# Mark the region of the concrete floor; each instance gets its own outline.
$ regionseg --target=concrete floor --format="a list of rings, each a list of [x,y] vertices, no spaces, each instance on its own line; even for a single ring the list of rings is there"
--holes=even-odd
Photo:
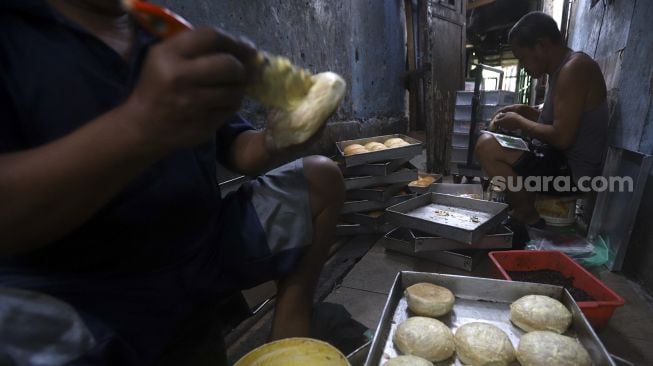
[[[472,273],[438,264],[427,260],[415,258],[392,252],[387,252],[377,243],[372,247],[344,278],[342,282],[328,295],[324,301],[343,304],[354,318],[371,329],[375,329],[383,310],[387,295],[398,271],[404,270],[490,277],[490,263],[486,256],[477,266]],[[625,299],[626,305],[616,310],[607,327],[596,332],[609,352],[636,365],[653,365],[653,303],[648,295],[635,283],[618,273],[613,273],[603,269],[593,271],[598,278]]]

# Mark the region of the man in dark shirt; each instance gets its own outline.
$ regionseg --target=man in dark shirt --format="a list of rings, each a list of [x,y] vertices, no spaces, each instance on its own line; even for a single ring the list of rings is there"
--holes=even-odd
[[[237,115],[256,49],[249,44],[207,27],[187,32],[159,42],[136,26],[114,0],[4,0],[0,2],[0,236],[0,286],[21,288],[49,294],[74,306],[95,337],[96,346],[76,361],[80,364],[142,365],[153,362],[196,303],[207,296],[249,287],[273,278],[279,280],[277,306],[273,322],[272,339],[308,335],[313,288],[334,237],[334,227],[345,195],[340,170],[328,159],[316,156],[306,157],[275,169],[243,186],[238,192],[221,199],[215,175],[214,158],[235,171],[255,177],[283,163],[288,154],[267,145],[264,130],[256,131]]]

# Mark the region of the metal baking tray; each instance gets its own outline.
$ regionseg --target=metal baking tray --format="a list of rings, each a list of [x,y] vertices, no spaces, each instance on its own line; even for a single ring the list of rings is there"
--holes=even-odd
[[[423,146],[422,142],[402,134],[388,135],[336,142],[337,147],[345,167],[347,168],[364,164],[404,158],[410,158],[416,155],[421,154]],[[401,138],[406,141],[410,145],[400,147],[353,155],[344,155],[344,149],[345,147],[354,143],[364,145],[370,142],[383,142],[390,138]]]
[[[388,200],[402,191],[409,193],[406,189],[406,183],[404,182],[382,186],[376,187],[369,187],[351,190],[348,190],[346,193],[347,200],[372,200],[377,201],[384,202]]]
[[[384,176],[364,176],[348,177],[344,179],[345,189],[350,190],[374,186],[378,186],[397,183],[403,183],[405,184],[416,179],[418,175],[416,170],[412,169],[403,169]]]
[[[572,325],[565,335],[577,338],[589,353],[594,366],[616,366],[609,354],[567,290],[562,287],[530,283],[431,273],[413,272],[399,272],[390,291],[365,363],[366,366],[375,366],[384,364],[387,360],[398,355],[392,341],[396,328],[410,316],[403,293],[405,288],[420,282],[433,283],[447,288],[453,292],[456,298],[452,312],[438,318],[455,332],[459,327],[469,322],[480,321],[497,326],[507,334],[516,349],[524,332],[509,321],[510,304],[523,296],[534,294],[545,295],[559,300],[572,312]],[[434,364],[438,366],[449,365],[462,365],[455,356],[447,360]],[[520,364],[515,361],[511,366]]]
[[[378,242],[387,250],[397,252],[406,255],[417,258],[429,260],[446,266],[472,272],[471,271],[475,268],[477,264],[481,262],[486,255],[486,251],[474,249],[470,250],[441,251],[415,252],[413,244],[405,241],[392,239],[387,234]]]
[[[466,184],[444,183],[433,183],[429,188],[431,193],[436,193],[447,194],[471,198],[479,199],[483,199],[483,189],[481,184]]]
[[[350,223],[371,226],[377,226],[386,223],[385,212],[381,210],[375,211],[354,213],[343,215],[342,218],[345,221]]]
[[[441,174],[419,173],[418,174],[418,179],[421,177],[425,176],[429,176],[434,178],[435,180],[430,185],[426,186],[418,186],[413,184],[412,180],[408,185],[409,190],[414,193],[419,194],[423,194],[427,193],[431,191],[431,187],[442,180],[442,176]]]
[[[507,217],[508,205],[503,203],[487,201],[436,193],[428,193],[388,208],[386,214],[387,220],[401,227],[419,230],[431,234],[469,244],[476,243],[488,232],[497,226]]]
[[[336,236],[352,236],[357,235],[380,234],[384,234],[395,229],[397,227],[393,224],[385,223],[373,226],[350,223],[340,223],[336,225]]]
[[[415,230],[400,228],[386,235],[387,239],[392,240],[400,240],[412,245],[413,249],[415,253],[448,250],[481,249],[507,249],[512,247],[513,232],[503,225],[499,225],[491,230],[477,242],[473,244],[468,244],[440,237],[434,236]]]
[[[372,163],[355,166],[347,168],[342,163],[338,163],[344,176],[385,176],[395,171],[405,164],[409,162],[412,157],[407,157],[403,158],[397,159],[382,162]]]
[[[343,207],[340,213],[345,214],[357,212],[362,212],[378,210],[382,210],[388,207],[405,201],[413,198],[413,194],[407,194],[403,193],[395,196],[391,198],[387,201],[383,202],[368,200],[364,200],[348,201],[344,202]]]

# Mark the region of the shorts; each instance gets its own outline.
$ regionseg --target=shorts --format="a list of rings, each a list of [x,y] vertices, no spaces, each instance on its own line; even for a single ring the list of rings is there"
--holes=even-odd
[[[568,165],[566,157],[564,153],[549,146],[540,146],[530,145],[531,150],[524,153],[512,166],[513,170],[520,176],[524,178],[533,177],[549,177],[556,178],[561,177],[568,178],[573,187],[574,182],[571,170]],[[557,195],[562,195],[569,194],[569,192],[555,191],[555,184],[549,184],[546,194]]]
[[[81,356],[66,365],[148,365],[154,362],[192,311],[206,299],[211,299],[272,280],[280,279],[292,272],[312,241],[312,218],[307,184],[303,169],[303,160],[299,159],[271,171],[267,174],[244,184],[241,188],[223,199],[221,208],[203,239],[201,248],[192,259],[156,271],[134,274],[77,276],[55,278],[33,273],[3,275],[1,268],[2,286],[20,288],[48,294],[73,306],[93,336],[92,347]]]

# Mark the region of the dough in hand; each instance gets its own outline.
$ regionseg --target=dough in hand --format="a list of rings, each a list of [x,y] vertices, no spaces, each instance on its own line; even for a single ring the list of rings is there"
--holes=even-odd
[[[351,155],[368,152],[366,148],[362,145],[358,144],[352,144],[347,146],[346,146],[343,151],[345,155]]]
[[[506,366],[515,360],[515,350],[508,336],[502,330],[495,326],[490,324],[479,322],[472,322],[461,326],[455,333],[454,339],[457,357],[466,365],[483,366],[487,365],[498,366]]]
[[[513,302],[510,307],[510,320],[518,327],[528,332],[538,330],[545,330],[554,331],[558,333],[564,333],[570,325],[572,320],[572,314],[560,301],[544,295],[527,295]]]
[[[451,311],[454,305],[455,297],[451,291],[444,287],[425,282],[415,284],[405,289],[404,294],[406,298],[409,309],[417,315],[433,317],[437,317],[445,314]]]
[[[413,355],[418,356],[433,362],[442,361],[452,356],[455,352],[455,348],[452,331],[445,324],[435,319],[417,316],[409,318],[398,326],[393,338],[394,344],[401,353],[408,355]]]
[[[384,144],[377,142],[370,142],[364,145],[364,146],[367,150],[372,151],[377,151],[387,149],[387,148]]]
[[[417,356],[409,355],[403,355],[391,359],[383,365],[386,366],[433,366],[433,363],[423,358]]]
[[[521,337],[519,346],[517,352],[517,358],[522,366],[590,366],[592,362],[589,354],[586,350],[576,339],[548,331],[534,331],[526,334]]]

